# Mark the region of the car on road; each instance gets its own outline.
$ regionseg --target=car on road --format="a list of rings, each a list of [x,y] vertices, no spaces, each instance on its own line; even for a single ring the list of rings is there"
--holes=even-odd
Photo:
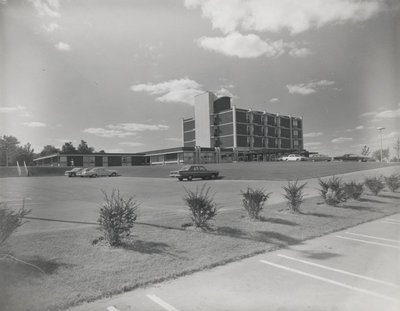
[[[101,167],[95,167],[97,168],[92,168],[85,171],[81,173],[80,177],[95,177],[106,176],[113,177],[118,175],[118,173],[116,170],[112,170]]]
[[[210,179],[215,179],[218,177],[219,173],[218,171],[207,170],[204,166],[198,165],[186,165],[181,168],[181,169],[173,171],[170,172],[169,176],[172,177],[176,178],[180,181],[184,180],[182,179],[186,179],[189,181],[193,179],[193,178]]]
[[[332,157],[326,155],[320,154],[312,154],[309,156],[309,160],[313,162],[321,161],[325,161],[328,162],[332,160]]]
[[[65,171],[64,175],[70,177],[74,177],[78,176],[78,174],[84,169],[82,168],[73,168],[73,169]]]
[[[282,161],[307,161],[307,158],[298,154],[290,154],[287,156],[282,157]]]
[[[355,154],[345,154],[342,156],[337,156],[332,159],[335,161],[353,161],[362,162],[366,162],[370,159],[367,157]]]

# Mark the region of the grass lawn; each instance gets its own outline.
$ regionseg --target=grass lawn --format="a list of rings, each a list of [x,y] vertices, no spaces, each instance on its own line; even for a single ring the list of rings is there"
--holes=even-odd
[[[18,258],[34,264],[44,270],[45,274],[30,267],[7,259],[0,261],[0,310],[56,310],[150,284],[237,260],[265,251],[300,243],[305,240],[395,213],[399,212],[400,193],[392,193],[386,191],[377,196],[365,193],[360,201],[348,201],[340,207],[333,207],[322,204],[320,198],[311,198],[304,202],[301,214],[293,214],[288,212],[285,204],[267,205],[262,213],[263,221],[250,221],[244,210],[221,210],[207,233],[192,227],[181,227],[190,221],[188,214],[180,213],[172,217],[163,218],[151,224],[135,224],[133,235],[130,239],[126,240],[124,248],[109,248],[100,244],[92,245],[92,241],[99,236],[99,232],[92,226],[68,230],[16,235],[10,238],[8,251]]]

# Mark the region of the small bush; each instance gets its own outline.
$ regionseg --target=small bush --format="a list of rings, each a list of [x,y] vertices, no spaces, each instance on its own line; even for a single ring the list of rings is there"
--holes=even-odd
[[[300,207],[303,201],[303,190],[306,185],[306,183],[302,184],[303,185],[298,185],[298,180],[295,180],[297,181],[292,183],[289,181],[287,186],[283,186],[282,188],[283,188],[285,192],[283,195],[284,198],[286,198],[288,207],[289,207],[292,212],[300,212]]]
[[[200,228],[204,228],[208,227],[208,221],[215,217],[217,213],[217,205],[214,200],[213,196],[209,195],[210,187],[205,190],[206,183],[204,184],[199,191],[197,187],[195,192],[192,191],[185,188],[186,194],[183,198],[191,213],[191,218],[195,226]]]
[[[268,199],[272,193],[266,193],[261,189],[257,189],[247,188],[246,192],[241,191],[242,197],[243,195],[242,203],[248,214],[251,219],[260,219],[259,215],[262,210],[264,206],[264,204]]]
[[[344,190],[344,186],[342,180],[338,177],[333,176],[326,180],[326,181],[321,179],[321,178],[318,179],[319,185],[322,187],[319,190],[321,196],[328,205],[336,206],[338,204],[342,202],[346,201],[346,196]]]
[[[113,189],[110,197],[106,192],[102,191],[104,195],[104,202],[100,210],[100,215],[98,221],[100,226],[100,230],[103,234],[104,239],[112,246],[116,246],[121,244],[121,239],[130,235],[132,228],[137,217],[136,212],[139,205],[133,195],[125,199],[120,193],[119,190]]]
[[[25,205],[23,200],[22,207],[16,211],[9,209],[5,203],[0,202],[0,248],[13,233],[21,226],[24,224],[23,218],[29,214],[32,211],[25,209]]]
[[[380,191],[384,189],[385,186],[383,182],[380,178],[374,177],[370,178],[366,178],[364,183],[369,190],[375,195],[378,195]]]
[[[393,174],[388,177],[384,177],[386,186],[393,192],[400,188],[400,175]]]
[[[364,187],[363,183],[359,183],[352,181],[353,182],[345,183],[343,188],[346,198],[351,199],[359,200],[364,190]]]

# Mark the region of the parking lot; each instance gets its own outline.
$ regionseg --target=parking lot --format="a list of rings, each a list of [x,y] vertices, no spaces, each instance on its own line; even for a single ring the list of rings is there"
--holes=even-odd
[[[284,249],[259,255],[251,258],[155,286],[142,289],[71,309],[71,311],[96,310],[120,311],[131,310],[166,310],[170,311],[185,310],[364,310],[400,310],[400,299],[398,295],[400,287],[400,272],[398,265],[400,258],[400,214],[398,214],[309,241]]]

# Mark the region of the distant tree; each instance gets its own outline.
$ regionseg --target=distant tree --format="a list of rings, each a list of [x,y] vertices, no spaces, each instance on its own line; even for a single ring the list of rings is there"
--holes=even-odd
[[[5,163],[6,167],[7,166],[15,161],[15,155],[18,144],[20,143],[16,137],[3,135],[4,136],[0,138],[0,148],[1,154],[0,152],[1,159],[1,163]]]
[[[396,161],[400,161],[400,138],[398,137],[395,143],[394,148],[394,149],[396,152],[397,158],[396,156]]]
[[[390,152],[388,147],[387,149],[382,149],[382,160],[389,159]],[[372,153],[372,158],[373,158],[380,161],[381,159],[381,150],[377,150]]]
[[[35,157],[34,150],[29,142],[23,146],[17,146],[16,153],[16,161],[17,161],[21,164],[26,163],[26,165],[31,165],[33,161],[34,155]]]
[[[52,145],[47,145],[43,147],[43,150],[38,154],[41,156],[45,156],[55,154],[60,152],[60,149],[59,149]]]
[[[101,150],[97,153],[105,154],[105,151],[103,150]]]
[[[65,154],[70,154],[77,153],[77,151],[75,147],[73,146],[72,142],[65,142],[61,149],[61,152]]]
[[[88,146],[87,142],[83,140],[81,140],[81,142],[78,147],[77,150],[78,153],[86,154],[90,153],[89,154],[94,152],[94,148]]]
[[[362,147],[361,155],[366,156],[368,156],[370,153],[370,148],[368,146],[364,145],[363,149]]]

